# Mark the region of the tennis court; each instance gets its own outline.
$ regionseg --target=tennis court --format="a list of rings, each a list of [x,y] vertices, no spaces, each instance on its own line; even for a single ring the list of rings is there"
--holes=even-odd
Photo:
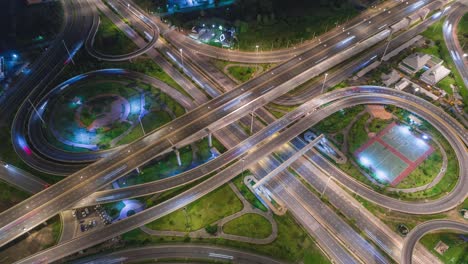
[[[390,183],[393,187],[407,176],[425,159],[432,153],[433,147],[420,137],[409,130],[409,127],[392,123],[362,146],[355,152],[355,156],[360,164],[370,170],[373,177],[380,182],[385,183]]]

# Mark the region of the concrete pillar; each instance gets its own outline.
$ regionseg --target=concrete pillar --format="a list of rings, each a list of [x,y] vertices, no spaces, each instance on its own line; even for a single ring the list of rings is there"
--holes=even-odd
[[[210,131],[208,134],[208,144],[211,149],[212,147],[212,134]]]
[[[177,149],[173,150],[175,151],[177,158],[178,166],[181,166],[182,165],[179,151]]]

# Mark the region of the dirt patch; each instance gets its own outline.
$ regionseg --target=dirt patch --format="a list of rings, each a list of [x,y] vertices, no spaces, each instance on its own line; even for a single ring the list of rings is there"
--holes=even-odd
[[[59,224],[56,222],[60,220],[58,216],[47,221],[48,224],[46,226],[42,225],[33,230],[29,232],[29,235],[23,236],[1,248],[0,249],[0,263],[12,263],[33,254],[51,246],[56,243],[53,230],[55,225]]]
[[[388,120],[392,118],[392,114],[386,111],[383,105],[367,105],[366,107],[368,112],[370,113],[373,118],[376,118],[384,120]]]

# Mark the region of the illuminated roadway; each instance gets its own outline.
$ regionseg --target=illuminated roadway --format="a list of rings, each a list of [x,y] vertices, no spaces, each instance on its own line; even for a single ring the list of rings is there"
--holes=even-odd
[[[124,171],[133,166],[126,166],[128,167],[122,166],[123,167],[118,167],[116,166],[118,165],[114,166],[114,170],[109,169],[108,171],[111,176],[107,175],[109,178],[110,179],[118,176],[118,174],[124,173]],[[105,164],[105,161],[101,161],[103,162],[98,162],[100,165]],[[88,175],[84,175],[83,179],[85,179],[89,176],[90,177],[92,177]],[[89,170],[93,171],[93,165],[91,165]],[[111,155],[111,157],[115,157],[119,155],[117,154],[115,155]],[[84,192],[88,191],[87,190],[83,191],[84,188],[79,191]],[[265,93],[269,94],[269,90]],[[130,152],[132,152],[131,146],[130,148]],[[97,170],[96,173],[97,173],[101,172],[100,171],[99,169],[99,172]],[[230,105],[226,106],[224,107],[226,108]],[[274,97],[273,93],[271,96]],[[132,150],[135,151],[136,149],[136,148]],[[281,94],[281,92],[277,93],[280,94]],[[144,141],[145,141],[145,139],[141,140]],[[30,228],[29,225],[27,228]],[[237,90],[234,91],[238,91],[238,88]],[[214,102],[216,100],[215,98]],[[65,203],[67,202],[65,201],[64,201]],[[200,135],[196,136],[197,137]],[[275,88],[274,90],[276,90]],[[267,100],[266,98],[265,100]],[[241,99],[240,101],[242,101]],[[228,108],[227,110],[229,110]],[[127,148],[126,150],[128,150]],[[64,181],[66,181],[65,179]],[[72,181],[71,179],[70,181]],[[58,186],[57,188],[59,188]],[[80,195],[79,193],[78,195]],[[26,227],[24,228],[26,229]],[[304,60],[305,62],[305,59]],[[236,105],[237,107],[237,104]],[[182,137],[183,139],[183,136]]]
[[[34,259],[38,260],[42,257],[47,256],[47,259],[64,256],[61,254],[70,254],[69,250],[79,250],[85,245],[90,246],[89,243],[98,243],[116,235],[130,230],[135,227],[150,222],[183,206],[193,201],[204,194],[220,186],[237,175],[242,171],[243,162],[237,161],[235,164],[229,167],[211,179],[200,184],[186,192],[157,206],[153,207],[126,219],[113,224],[101,230],[70,241],[34,256]],[[417,113],[439,128],[441,127],[433,123],[438,122],[447,126],[438,115],[426,110],[419,105],[421,99],[408,95],[404,95],[408,100],[393,96],[394,90],[372,87],[365,89],[364,87],[359,91],[352,88],[345,91],[333,92],[317,98],[318,102],[326,103],[325,98],[336,95],[339,99],[335,102],[316,111],[324,111],[329,107],[345,107],[357,104],[381,103],[388,104],[393,104],[403,108],[406,108]],[[272,151],[278,142],[283,142],[292,138],[299,133],[297,129],[290,129],[288,133],[282,133],[267,143],[272,149],[263,149],[263,148],[252,150],[247,156],[243,156],[247,167],[256,160],[254,157],[263,156]],[[461,177],[456,187],[447,197],[453,198],[445,204],[445,211],[452,204],[458,204],[455,198],[464,200],[467,192],[460,189],[466,190],[466,177]],[[424,203],[412,203],[414,208],[425,208],[430,211],[434,207],[438,207],[442,199],[431,201]],[[316,113],[305,117],[306,118],[315,118],[316,123],[324,117]],[[443,129],[450,131],[445,133],[453,133],[453,128],[448,126]],[[466,160],[466,150],[462,142],[457,142],[462,146]],[[453,139],[459,141],[459,135],[452,135]],[[460,171],[467,171],[462,165]],[[418,112],[419,109],[424,109],[424,113]],[[398,200],[392,199],[396,203],[403,202]],[[350,96],[344,96],[347,92]],[[303,121],[296,123],[301,125]],[[261,155],[256,151],[262,151]],[[109,236],[103,236],[104,232]],[[380,94],[375,93],[380,90]],[[418,104],[413,101],[418,101]],[[330,114],[335,111],[330,111]]]
[[[157,25],[151,20],[145,17],[146,16],[139,17],[140,21],[144,24],[146,33],[150,39],[145,45],[145,46],[129,53],[125,54],[114,55],[108,54],[104,54],[96,50],[93,45],[94,45],[95,37],[98,31],[100,22],[98,10],[93,10],[92,14],[95,18],[93,21],[92,29],[91,29],[87,38],[85,44],[86,49],[90,55],[100,60],[109,61],[123,61],[131,59],[139,56],[147,52],[155,45],[158,39],[159,33],[159,29]],[[112,13],[111,15],[120,22],[115,24],[119,27],[126,22],[119,18],[116,14]],[[99,0],[97,1],[91,1],[93,5],[89,5],[94,9],[97,7],[94,4],[104,4]],[[132,29],[130,28],[134,37],[132,38],[136,38],[137,33]],[[129,7],[127,8],[131,9],[134,7]],[[151,32],[151,34],[147,32]]]
[[[192,244],[184,245],[177,244],[173,245],[167,245],[151,246],[127,249],[105,254],[101,254],[70,262],[73,264],[82,264],[103,263],[107,264],[129,262],[138,262],[159,259],[187,259],[192,260],[196,263],[200,260],[223,261],[231,261],[235,263],[256,264],[278,264],[283,263],[274,259],[261,255],[244,251],[224,247]]]
[[[450,14],[448,16],[443,26],[443,33],[445,42],[447,46],[449,52],[463,80],[466,89],[468,89],[468,57],[464,57],[464,52],[458,40],[457,31],[458,25],[460,21],[464,14],[468,13],[468,7],[464,5],[460,5],[459,7]]]
[[[430,232],[443,230],[447,230],[465,233],[468,234],[468,224],[465,222],[459,222],[448,220],[433,220],[422,223],[411,230],[405,239],[405,242],[403,247],[402,252],[401,264],[409,264],[413,263],[413,252],[417,242],[426,234]]]
[[[366,32],[354,28],[349,31],[350,35],[344,34],[356,38],[347,37],[345,44],[342,36],[338,35],[327,41],[322,42],[327,48],[320,46],[311,49],[297,58],[289,61],[269,71],[276,76],[273,78],[265,74],[246,84],[242,85],[240,89],[244,89],[260,84],[267,86],[271,89],[289,79],[288,90],[292,86],[296,86],[317,75],[337,64],[347,58],[364,50],[371,45],[385,38],[389,30],[381,26],[374,26],[376,22],[367,25]],[[61,162],[67,161],[59,156],[50,157],[56,152],[43,151],[36,154],[33,147],[31,155],[23,150],[35,146],[29,146],[25,131],[21,132],[25,126],[22,122],[17,122],[16,119],[24,119],[25,115],[25,107],[22,107],[19,111],[12,127],[12,134],[16,135],[13,139],[13,144],[18,155],[27,163],[36,169],[51,173],[62,175],[69,173],[84,165],[75,163],[81,160],[78,156],[71,164],[72,169],[61,170],[62,166],[53,161],[54,158]],[[375,36],[370,40],[359,43],[357,36],[362,35],[364,38],[369,36],[369,32],[373,30],[378,30],[382,31],[381,35]],[[394,11],[392,14],[392,18],[385,24],[390,25],[396,21],[400,16],[393,18]],[[292,81],[293,76],[296,76],[303,72],[305,72],[298,78],[299,82]],[[405,10],[415,11],[414,5],[408,5]],[[341,50],[344,56],[331,56]],[[28,112],[36,119],[36,123],[40,121],[34,113]],[[49,157],[43,158],[47,153],[51,153]],[[35,144],[39,148],[45,148],[39,144]],[[274,74],[279,71],[282,74]],[[322,58],[327,58],[324,62]],[[387,17],[383,15],[379,17]],[[389,16],[391,14],[385,13]]]
[[[411,1],[387,1],[376,8],[371,8],[344,24],[320,36],[316,39],[290,48],[271,51],[261,51],[270,47],[261,47],[259,52],[243,52],[234,50],[217,48],[199,42],[173,30],[169,30],[167,25],[161,22],[159,18],[155,18],[161,30],[163,37],[168,39],[174,45],[185,50],[192,50],[197,53],[213,58],[231,61],[250,63],[263,63],[280,62],[288,60],[295,56],[298,56],[308,50],[315,47],[323,47],[327,40],[338,36],[344,39],[349,36],[347,32],[351,31],[353,32],[358,31],[364,34],[374,34],[378,28],[386,23],[390,25],[400,21],[403,18],[434,1],[426,0],[415,0]],[[118,0],[114,0],[125,4],[129,1]],[[395,18],[391,21],[387,21],[388,17]],[[133,5],[138,9],[140,9],[134,3]],[[341,30],[344,26],[345,30]]]

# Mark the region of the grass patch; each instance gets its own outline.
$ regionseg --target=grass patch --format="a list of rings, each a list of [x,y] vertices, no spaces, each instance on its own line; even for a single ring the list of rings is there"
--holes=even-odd
[[[440,170],[442,166],[442,154],[439,148],[434,146],[436,150],[429,156],[414,170],[404,179],[395,187],[399,188],[411,188],[428,184],[434,180]]]
[[[420,242],[444,263],[450,264],[463,263],[468,263],[468,243],[466,242],[466,233],[465,235],[443,232],[445,233],[438,233],[428,234],[421,238]],[[440,254],[434,249],[439,241],[441,241],[450,247],[443,255]],[[465,236],[465,240],[464,241],[463,236]]]
[[[224,217],[234,214],[242,209],[242,203],[228,185],[224,185],[196,201],[186,206],[186,210],[180,209],[155,221],[145,225],[151,229],[160,230],[185,231],[194,231],[202,228]]]
[[[399,224],[404,224],[410,229],[411,229],[420,224],[429,220],[442,219],[446,218],[448,216],[445,214],[423,215],[416,215],[403,213],[387,209],[377,205],[369,201],[354,193],[350,194],[364,206],[364,207],[381,220],[394,231],[398,233],[397,228]]]
[[[56,183],[57,182],[64,178],[59,176],[52,175],[37,171],[28,166],[16,153],[13,148],[10,131],[11,123],[8,123],[8,126],[0,128],[0,141],[2,144],[0,150],[0,156],[2,161],[29,172],[45,181],[50,184]],[[17,191],[16,187],[10,192]],[[15,199],[13,201],[19,201],[21,200]],[[21,197],[25,197],[22,194]]]
[[[132,40],[127,37],[125,33],[120,30],[113,22],[102,13],[100,11],[100,22],[98,30],[96,34],[94,44],[94,48],[98,51],[104,54],[115,55],[120,55],[129,53],[134,51],[138,49],[138,47]]]
[[[0,181],[0,189],[2,190],[0,193],[0,212],[2,212],[8,209],[18,203],[26,199],[30,196],[29,194],[10,185],[2,181]]]
[[[315,129],[323,133],[329,133],[327,134],[335,133],[339,132],[349,125],[354,118],[365,109],[365,106],[360,105],[354,107],[343,109],[335,113],[324,119],[314,126],[314,130]]]
[[[262,238],[267,238],[272,232],[272,228],[271,224],[267,219],[260,215],[256,214],[245,214],[226,223],[223,227],[224,233],[229,234],[247,237],[257,238],[261,239]]]
[[[207,243],[211,244],[238,248],[244,250],[252,251],[290,262],[296,263],[315,264],[330,263],[326,256],[324,256],[313,240],[308,234],[294,219],[290,213],[286,213],[283,217],[274,215],[274,219],[277,223],[278,227],[278,236],[276,240],[269,244],[265,245],[260,245],[214,238],[212,239],[194,239],[178,237],[164,237],[150,236],[138,229],[133,230],[122,235],[123,242],[128,245],[143,245],[167,243],[181,242],[202,243]]]
[[[363,115],[354,123],[349,131],[348,143],[349,147],[349,152],[351,155],[368,140],[368,136],[366,131],[365,128],[365,124],[370,117],[370,114],[366,113]]]
[[[459,25],[458,23],[457,33],[459,42],[461,47],[463,47],[464,52],[467,53],[468,51],[468,13],[465,13],[465,14],[460,21]]]
[[[258,68],[254,67],[234,66],[228,68],[228,72],[236,79],[242,83],[243,83],[251,79],[254,75]]]
[[[234,183],[236,187],[248,202],[254,207],[266,212],[268,211],[267,207],[256,197],[244,183],[242,175],[240,175],[233,179],[233,184]]]

